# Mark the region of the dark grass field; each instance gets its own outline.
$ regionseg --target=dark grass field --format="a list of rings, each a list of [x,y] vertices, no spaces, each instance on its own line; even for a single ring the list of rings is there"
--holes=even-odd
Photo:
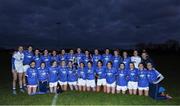
[[[163,79],[163,84],[165,88],[167,88],[168,93],[174,98],[171,100],[163,100],[159,101],[151,99],[150,97],[138,96],[123,95],[119,94],[113,94],[115,95],[110,94],[91,92],[85,92],[71,91],[63,92],[62,94],[58,95],[57,103],[55,104],[60,105],[111,105],[180,105],[180,67],[179,69],[180,65],[179,59],[180,61],[180,55],[175,55],[171,54],[171,55],[161,53],[161,54],[156,55],[152,55],[152,57],[157,65],[157,68],[165,77],[164,81]],[[24,94],[20,93],[17,94],[19,95],[14,96],[12,95],[11,88],[11,82],[12,78],[11,73],[11,63],[10,56],[11,56],[9,52],[0,52],[0,105],[51,105],[53,100],[54,94],[39,95],[32,96],[28,96],[25,92]]]

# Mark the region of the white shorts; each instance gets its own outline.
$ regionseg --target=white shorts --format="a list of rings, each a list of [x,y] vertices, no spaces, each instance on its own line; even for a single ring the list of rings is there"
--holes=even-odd
[[[23,68],[23,69],[25,73],[30,66],[28,65],[24,65]]]
[[[86,84],[86,80],[84,80],[80,78],[78,80],[78,86],[85,86]]]
[[[77,85],[77,81],[73,82],[68,82],[69,85],[75,85],[73,86]]]
[[[138,87],[138,90],[145,90],[145,91],[149,90],[149,87]]]
[[[121,91],[119,90],[126,91],[127,90],[127,86],[121,86],[117,85],[116,88],[116,90]]]
[[[17,72],[18,73],[23,73],[24,71],[23,64],[15,64],[15,69]]]
[[[132,89],[136,90],[138,87],[138,82],[130,81],[128,83],[128,89]]]
[[[56,87],[57,86],[57,82],[49,82],[49,87]]]
[[[89,87],[95,87],[96,85],[95,84],[95,80],[86,80],[86,86]]]
[[[104,85],[102,86],[106,85],[106,79],[97,79],[97,86],[99,86]]]
[[[36,85],[27,85],[27,87],[31,87],[36,88],[38,86]]]
[[[106,83],[107,87],[115,87],[116,86],[116,82],[115,82],[111,84]]]
[[[67,85],[67,80],[66,82],[58,81],[60,85]]]

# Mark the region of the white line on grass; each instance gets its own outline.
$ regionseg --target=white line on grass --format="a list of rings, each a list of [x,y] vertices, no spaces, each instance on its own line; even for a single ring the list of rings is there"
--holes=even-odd
[[[51,106],[56,106],[56,103],[58,98],[58,94],[55,94],[53,98]]]

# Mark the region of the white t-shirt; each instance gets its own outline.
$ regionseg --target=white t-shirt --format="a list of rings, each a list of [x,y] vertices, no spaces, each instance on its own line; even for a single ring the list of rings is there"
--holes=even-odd
[[[141,58],[138,56],[133,56],[132,55],[131,60],[134,64],[136,69],[137,68],[138,68],[139,63],[141,63]]]
[[[19,52],[16,52],[13,56],[13,57],[15,60],[14,59],[14,64],[23,64],[24,56],[24,54]]]

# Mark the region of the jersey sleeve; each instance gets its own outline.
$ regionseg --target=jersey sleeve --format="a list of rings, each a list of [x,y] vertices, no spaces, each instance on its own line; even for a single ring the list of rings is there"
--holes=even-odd
[[[28,68],[25,74],[25,76],[29,77],[28,76],[30,68]]]
[[[155,73],[158,78],[161,74],[162,73],[160,73],[156,70],[155,69]]]

